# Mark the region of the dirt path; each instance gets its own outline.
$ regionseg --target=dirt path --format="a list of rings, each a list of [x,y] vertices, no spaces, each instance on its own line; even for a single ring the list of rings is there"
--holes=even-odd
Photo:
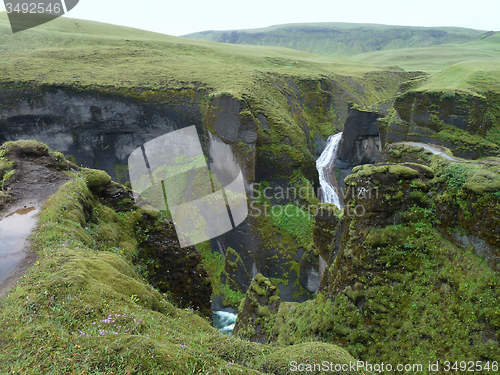
[[[28,237],[36,227],[36,216],[42,205],[69,178],[62,172],[52,169],[54,158],[50,156],[34,157],[27,157],[14,156],[8,157],[16,162],[16,174],[4,185],[4,191],[8,192],[13,202],[5,205],[0,212],[0,297],[6,294],[9,289],[14,286],[16,282],[36,260],[37,255],[30,247]]]

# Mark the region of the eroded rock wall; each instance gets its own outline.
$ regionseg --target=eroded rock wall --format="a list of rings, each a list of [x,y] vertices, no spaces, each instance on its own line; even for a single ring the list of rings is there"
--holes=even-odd
[[[485,156],[492,156],[500,154],[500,145],[494,139],[493,133],[498,133],[499,121],[499,96],[493,93],[485,93],[483,94],[447,91],[417,90],[409,90],[396,97],[394,104],[394,110],[384,119],[379,122],[382,145],[405,141],[412,141],[445,146],[451,150],[455,156],[471,159],[475,159]]]
[[[1,84],[0,89],[0,141],[33,138],[45,142],[53,149],[63,152],[76,162],[86,166],[105,170],[116,180],[124,182],[128,179],[127,158],[132,151],[146,142],[171,131],[195,125],[201,138],[202,146],[210,161],[214,147],[222,146],[230,148],[243,173],[246,187],[250,193],[253,183],[263,183],[272,190],[271,205],[297,204],[304,207],[314,202],[314,194],[305,196],[296,195],[276,196],[275,192],[281,190],[319,187],[315,162],[328,136],[341,129],[347,116],[347,101],[369,103],[374,95],[383,95],[371,87],[371,81],[379,78],[375,75],[362,84],[351,78],[341,76],[303,79],[268,74],[255,80],[257,90],[265,91],[266,95],[261,95],[221,93],[214,95],[198,84],[188,88],[154,91],[146,88],[120,89],[107,87],[85,88],[70,86],[45,86],[41,84]],[[312,242],[312,231],[295,232],[294,225],[284,223],[281,227],[264,214],[247,219],[234,230],[218,238],[213,250],[226,254],[229,247],[235,252],[240,265],[234,267],[235,259],[227,262],[225,278],[240,292],[245,292],[253,276],[260,272],[278,283],[284,299],[306,300],[319,283],[315,269],[319,259],[307,245]],[[393,83],[403,80],[404,73],[394,72]]]

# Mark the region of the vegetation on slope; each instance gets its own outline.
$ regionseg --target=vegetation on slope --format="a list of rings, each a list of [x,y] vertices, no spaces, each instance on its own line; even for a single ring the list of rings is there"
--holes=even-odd
[[[235,338],[228,338],[210,326],[209,320],[196,314],[192,310],[176,307],[169,298],[145,282],[136,271],[137,265],[132,261],[138,245],[134,241],[134,230],[143,217],[154,214],[161,222],[161,217],[154,213],[135,209],[116,212],[96,198],[95,193],[109,184],[109,177],[102,171],[87,170],[80,172],[70,172],[71,180],[65,184],[44,205],[41,211],[37,230],[32,237],[32,245],[39,259],[18,282],[15,288],[0,303],[0,372],[34,374],[110,373],[127,374],[259,374],[278,364],[285,365],[288,358],[297,348],[282,348],[258,344]],[[326,360],[334,362],[354,360],[348,353],[334,346],[312,343],[306,348],[311,351],[310,359],[319,362]],[[119,231],[120,247],[109,247],[111,231]],[[19,142],[5,146],[31,147],[31,143]]]
[[[351,57],[352,61],[367,62],[382,66],[392,66],[396,65],[406,70],[418,70],[433,73],[439,72],[447,67],[461,62],[474,61],[483,61],[498,62],[500,59],[500,50],[499,46],[500,38],[500,33],[485,33],[478,40],[464,44],[457,44],[453,43],[445,45],[417,48],[404,48],[395,50],[379,51],[361,54]]]
[[[263,29],[231,31],[209,31],[187,35],[184,37],[201,40],[250,45],[282,46],[322,56],[335,57],[344,56],[355,62],[364,62],[386,67],[397,66],[409,71],[422,71],[434,73],[460,62],[477,60],[486,61],[498,61],[500,57],[498,45],[500,33],[458,28],[436,28],[410,27],[364,24],[322,23],[314,24],[279,25]]]
[[[242,338],[256,331],[262,336],[281,345],[320,340],[341,345],[364,361],[375,363],[427,363],[467,360],[489,362],[490,369],[499,356],[500,278],[496,261],[500,242],[498,214],[500,210],[500,171],[498,158],[475,163],[464,161],[452,162],[413,147],[399,145],[389,148],[390,159],[404,164],[386,164],[356,167],[345,182],[352,190],[347,201],[351,214],[347,211],[330,226],[333,242],[328,245],[329,262],[319,295],[315,300],[302,303],[281,303],[277,312],[264,311],[262,305],[258,310],[260,325],[253,328],[243,323],[249,318],[244,314],[237,319]],[[355,208],[363,206],[364,215],[353,215]],[[479,238],[473,247],[469,241]]]
[[[279,25],[261,29],[218,31],[207,31],[185,35],[184,37],[193,39],[226,43],[252,45],[279,46],[291,48],[297,50],[322,56],[331,57],[349,56],[374,51],[424,47],[447,44],[460,44],[469,42],[479,38],[483,31],[462,28],[446,27],[440,27],[430,28],[348,23],[319,23],[309,24],[295,24]]]
[[[243,94],[259,92],[254,77],[260,73],[314,76],[337,74],[345,74],[361,76],[370,71],[379,69],[364,63],[355,64],[343,59],[329,59],[278,47],[264,47],[242,46],[203,42],[88,21],[74,20],[64,17],[30,30],[15,34],[11,33],[6,14],[0,14],[1,55],[0,76],[3,81],[34,81],[53,84],[105,85],[128,87],[158,88],[200,85],[235,94],[237,98]],[[113,61],[112,67],[108,61]]]

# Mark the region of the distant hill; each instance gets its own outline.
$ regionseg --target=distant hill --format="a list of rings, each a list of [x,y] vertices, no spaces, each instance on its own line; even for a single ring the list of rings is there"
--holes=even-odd
[[[500,60],[500,32],[489,32],[481,35],[476,41],[463,44],[433,45],[435,46],[416,48],[405,48],[393,50],[387,50],[370,52],[351,56],[350,59],[357,62],[367,62],[373,64],[384,66],[392,66],[396,65],[406,70],[421,70],[431,73],[438,72],[448,67],[459,63],[475,61],[493,62],[497,64]]]
[[[380,68],[371,64],[351,61],[344,58],[328,58],[280,47],[254,46],[244,46],[193,40],[125,27],[63,17],[35,28],[13,35],[5,11],[0,16],[0,81],[24,82],[40,81],[46,84],[62,84],[73,83],[85,86],[91,85],[102,86],[132,87],[144,86],[152,88],[176,86],[189,86],[202,84],[222,92],[230,92],[236,96],[251,92],[254,96],[261,87],[254,84],[255,77],[267,74],[284,74],[302,78],[339,75],[362,78],[369,72],[386,72],[390,76],[401,68]]]
[[[478,39],[485,31],[454,27],[412,27],[369,24],[331,23],[313,23],[309,24],[287,24],[258,29],[221,31],[207,31],[185,35],[184,38],[235,44],[278,46],[286,47],[301,51],[328,57],[338,57],[349,56],[376,51],[428,47],[447,44],[464,44]]]

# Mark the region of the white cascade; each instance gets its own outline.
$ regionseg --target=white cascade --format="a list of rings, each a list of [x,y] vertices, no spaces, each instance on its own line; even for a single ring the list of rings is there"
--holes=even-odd
[[[326,146],[324,150],[316,162],[316,166],[319,174],[319,179],[321,187],[321,201],[325,203],[333,203],[340,209],[342,209],[339,196],[339,191],[333,170],[333,166],[336,159],[341,138],[342,138],[342,132],[331,136],[328,138]]]
[[[229,312],[221,311],[213,311],[212,315],[214,327],[220,331],[225,334],[231,334],[234,328],[237,316],[237,315]]]

